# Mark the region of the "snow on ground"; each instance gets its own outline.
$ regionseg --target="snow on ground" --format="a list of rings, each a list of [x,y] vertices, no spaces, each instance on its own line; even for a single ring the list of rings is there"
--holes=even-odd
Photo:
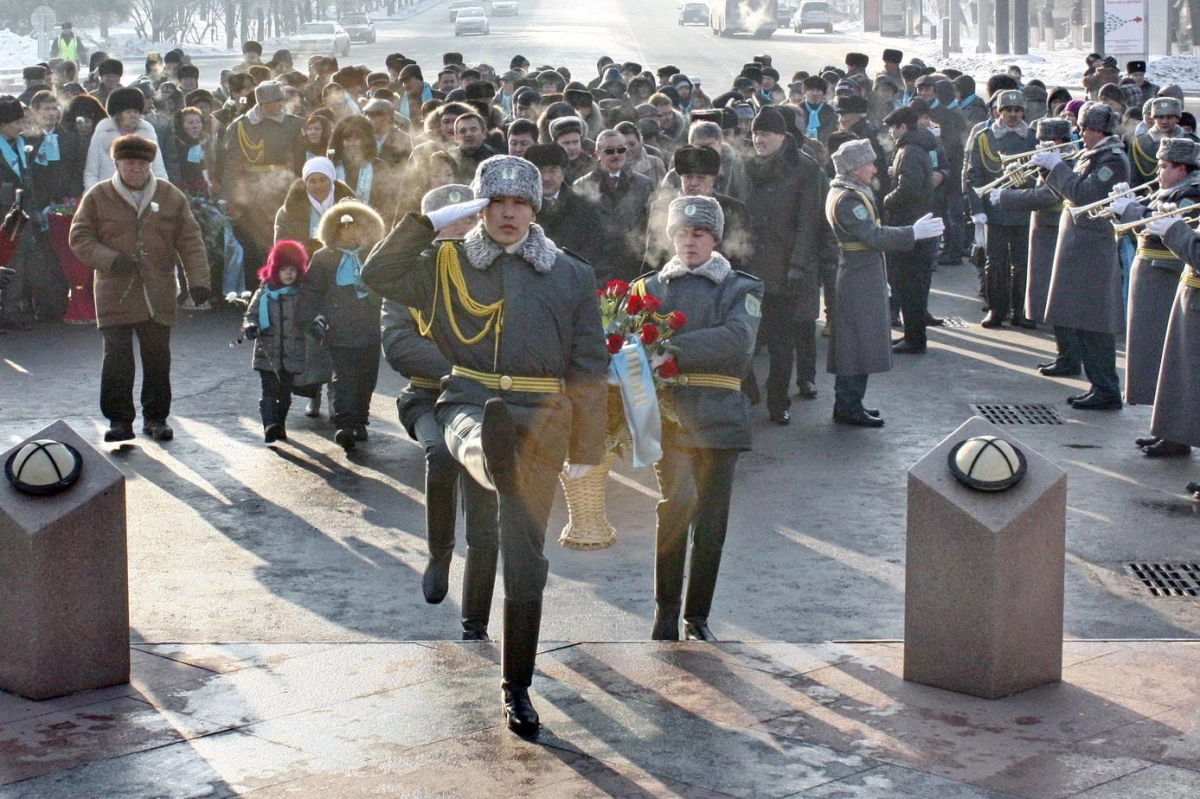
[[[974,54],[975,42],[974,37],[962,39],[963,53],[942,57],[940,40],[889,38],[863,33],[861,20],[836,25],[838,31],[877,41],[884,47],[895,47],[905,52],[905,60],[917,56],[932,66],[954,68],[978,78],[1002,71],[1014,63],[1022,69],[1023,80],[1041,79],[1050,90],[1059,85],[1074,89],[1079,87],[1086,67],[1085,58],[1091,50],[1059,49],[1052,51],[1032,49],[1028,55]],[[1159,86],[1174,83],[1186,90],[1200,90],[1200,59],[1192,56],[1160,56],[1149,59],[1146,78]],[[1118,61],[1124,68],[1124,59],[1118,56]],[[1063,41],[1058,46],[1067,47]]]
[[[38,63],[38,45],[36,40],[25,37],[21,37],[7,29],[0,29],[0,69],[19,69],[26,65]]]

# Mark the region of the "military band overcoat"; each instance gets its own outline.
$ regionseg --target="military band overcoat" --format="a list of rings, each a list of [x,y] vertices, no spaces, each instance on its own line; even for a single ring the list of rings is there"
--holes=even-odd
[[[1162,238],[1166,246],[1187,264],[1182,276],[1194,282],[1190,285],[1181,281],[1177,287],[1164,345],[1151,426],[1151,434],[1173,442],[1200,446],[1200,329],[1200,240],[1191,226],[1181,221],[1173,224]]]
[[[1040,323],[1044,321],[1059,232],[1059,224],[1063,206],[1062,199],[1043,183],[1034,188],[1005,190],[1001,193],[998,208],[1005,212],[1025,211],[1032,212],[1032,219],[1028,253],[1028,275],[1026,285],[1025,316],[1035,322]]]

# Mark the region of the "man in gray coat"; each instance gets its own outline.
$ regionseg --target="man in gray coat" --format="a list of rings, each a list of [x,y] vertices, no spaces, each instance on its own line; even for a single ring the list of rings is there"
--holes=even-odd
[[[572,480],[582,476],[604,456],[607,356],[591,268],[557,249],[533,221],[543,197],[539,170],[523,159],[503,154],[482,162],[475,178],[478,200],[449,206],[426,216],[408,215],[365,263],[362,282],[385,297],[420,311],[436,344],[453,366],[442,386],[435,413],[451,454],[480,485],[499,494],[500,543],[505,591],[502,656],[504,711],[509,728],[521,735],[534,735],[541,724],[527,694],[533,677],[548,564],[543,552],[546,527],[561,468]],[[445,242],[433,248],[436,231],[480,211],[483,219],[460,243]],[[457,287],[445,298],[436,288],[443,279]]]
[[[1119,380],[1116,368],[1115,338],[1124,328],[1124,301],[1116,241],[1109,220],[1070,215],[1069,209],[1063,211],[1046,313],[1048,323],[1076,330],[1083,369],[1092,386],[1088,392],[1068,398],[1068,402],[1080,410],[1120,409],[1122,405]],[[1047,171],[1045,182],[1069,204],[1086,205],[1108,196],[1115,184],[1128,181],[1130,169],[1123,142],[1114,134],[1120,122],[1116,113],[1101,103],[1082,108],[1079,119],[1085,151],[1075,160],[1074,169],[1067,165],[1057,151],[1042,151],[1031,156],[1031,163]]]
[[[825,206],[826,215],[838,241],[839,257],[834,317],[836,321],[828,353],[828,371],[835,374],[834,423],[867,427],[883,427],[884,421],[878,411],[866,409],[863,402],[869,374],[890,370],[892,358],[884,251],[910,251],[917,241],[940,237],[944,229],[943,221],[926,214],[907,227],[882,227],[870,182],[875,173],[875,154],[868,140],[856,140],[843,144],[832,156],[836,172]]]

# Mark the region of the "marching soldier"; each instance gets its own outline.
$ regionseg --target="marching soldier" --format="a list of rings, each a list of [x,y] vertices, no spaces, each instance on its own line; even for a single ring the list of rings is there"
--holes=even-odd
[[[981,197],[974,189],[987,185],[1005,173],[1005,165],[1000,156],[1031,152],[1037,147],[1037,137],[1024,120],[1025,98],[1019,90],[1002,90],[994,99],[999,114],[991,126],[980,128],[969,146],[969,164],[964,173],[965,191],[975,226],[986,225],[986,251],[985,284],[988,312],[981,325],[986,328],[1000,327],[1010,314],[1013,326],[1028,328],[1034,324],[1022,313],[1027,279],[1027,249],[1030,232],[1028,214],[1021,212],[1006,212],[994,207],[988,197]]]
[[[1063,206],[1062,199],[1040,178],[1035,188],[995,189],[988,196],[992,207],[1002,212],[1033,212],[1029,246],[1024,315],[1035,324],[1045,322],[1045,312],[1059,231],[1059,223]],[[1054,327],[1057,354],[1054,362],[1038,365],[1038,372],[1045,376],[1062,377],[1078,376],[1081,370],[1077,341],[1069,328]],[[1038,120],[1036,128],[1039,141],[1050,145],[1063,144],[1071,140],[1071,124],[1065,119],[1048,117]]]
[[[750,404],[739,388],[749,369],[761,313],[764,285],[756,278],[733,269],[728,259],[713,249],[722,241],[725,218],[718,200],[703,196],[683,196],[671,201],[665,224],[676,254],[657,271],[637,282],[634,291],[659,298],[662,317],[679,312],[686,320],[669,341],[678,351],[670,356],[655,355],[650,362],[659,369],[664,360],[671,362],[676,382],[670,387],[678,417],[675,422],[663,421],[663,457],[655,467],[663,500],[657,506],[655,577],[656,613],[651,637],[655,640],[678,640],[681,607],[686,639],[716,641],[707,624],[717,579],[727,527],[733,483],[739,453],[751,448]],[[692,544],[685,602],[682,589],[690,531]]]
[[[1082,215],[1075,219],[1066,208],[1060,218],[1059,235],[1047,304],[1046,319],[1051,324],[1073,329],[1078,340],[1082,366],[1091,386],[1090,390],[1067,400],[1079,410],[1121,409],[1122,403],[1116,365],[1115,336],[1123,330],[1124,316],[1122,276],[1117,253],[1117,244],[1109,221]],[[1081,110],[1079,120],[1084,151],[1075,161],[1073,171],[1056,151],[1041,151],[1031,156],[1031,163],[1047,171],[1044,181],[1070,205],[1085,205],[1107,197],[1115,184],[1128,181],[1129,163],[1120,139],[1114,134],[1119,123],[1118,115],[1103,104],[1094,103]]]
[[[450,453],[481,486],[498,491],[505,602],[502,659],[504,713],[509,728],[520,735],[534,735],[541,724],[527,694],[533,677],[548,564],[542,550],[559,471],[568,460],[567,478],[579,479],[604,456],[607,358],[593,273],[587,264],[559,251],[533,221],[543,197],[539,170],[526,160],[505,154],[483,161],[476,174],[477,199],[418,216],[407,215],[385,245],[371,255],[361,275],[365,284],[385,297],[420,311],[429,333],[453,368],[443,382],[435,413]],[[460,242],[432,246],[437,230],[482,211],[482,222]]]
[[[391,367],[411,380],[396,401],[401,423],[412,438],[423,446],[426,462],[426,529],[429,558],[422,580],[423,595],[429,604],[439,604],[446,596],[455,540],[455,523],[458,488],[461,483],[467,542],[467,553],[463,579],[462,608],[463,640],[486,640],[498,557],[497,503],[494,492],[488,491],[463,472],[450,454],[435,416],[435,404],[440,392],[440,379],[451,372],[451,365],[433,340],[421,334],[425,321],[420,312],[387,299],[383,305],[382,343],[385,357]],[[475,199],[470,187],[453,183],[428,192],[422,200],[421,211],[426,215],[446,206]],[[441,230],[438,239],[462,239],[475,224],[473,215]],[[387,250],[390,244],[385,240],[380,249]]]
[[[1167,329],[1184,265],[1171,250],[1166,249],[1161,238],[1143,229],[1139,234],[1138,246],[1130,277],[1126,339],[1125,401],[1132,405],[1154,405]],[[1158,160],[1159,191],[1145,205],[1128,196],[1115,198],[1111,206],[1112,214],[1123,223],[1198,204],[1200,198],[1200,142],[1184,138],[1166,138],[1159,141]],[[1137,440],[1143,451],[1149,457],[1185,456],[1191,451],[1188,444],[1167,439],[1151,438]],[[1113,190],[1119,192],[1129,188],[1118,184]]]
[[[1170,315],[1155,398],[1151,427],[1152,436],[1192,446],[1200,446],[1200,404],[1195,400],[1200,394],[1200,238],[1192,226],[1179,218],[1164,218],[1147,223],[1147,233],[1160,237],[1165,245],[1187,265],[1181,273]],[[1190,483],[1189,487],[1200,500],[1200,487]]]
[[[1188,134],[1178,126],[1183,109],[1181,101],[1172,97],[1154,98],[1150,103],[1153,125],[1139,135],[1129,137],[1128,150],[1132,171],[1130,183],[1136,187],[1152,181],[1158,173],[1159,162],[1158,155],[1160,142],[1166,138],[1184,138]]]
[[[892,356],[888,303],[888,286],[883,252],[911,250],[917,241],[939,238],[944,229],[943,221],[926,214],[909,227],[882,227],[870,182],[875,173],[875,153],[869,141],[861,139],[844,143],[832,157],[837,172],[826,201],[826,215],[838,241],[839,259],[833,316],[836,320],[828,353],[828,371],[835,374],[834,423],[867,427],[881,427],[885,424],[878,411],[864,408],[863,402],[869,374],[891,370]]]

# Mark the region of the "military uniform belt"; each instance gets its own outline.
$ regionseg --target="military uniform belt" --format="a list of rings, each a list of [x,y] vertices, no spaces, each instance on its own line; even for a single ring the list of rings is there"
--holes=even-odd
[[[675,379],[677,385],[683,386],[716,388],[741,391],[741,380],[732,376],[711,374],[679,374]]]
[[[492,390],[556,394],[565,391],[564,381],[558,378],[547,378],[501,375],[479,371],[459,366],[452,366],[451,375],[471,379]]]
[[[1200,277],[1186,271],[1181,274],[1180,281],[1182,283],[1189,288],[1196,289],[1200,289]]]
[[[839,246],[845,251],[850,252],[866,251],[872,249],[867,245],[860,242],[839,242]]]
[[[418,377],[410,377],[410,384],[416,388],[438,390],[440,389],[440,380]]]
[[[1177,261],[1181,260],[1171,250],[1163,249],[1139,248],[1136,251],[1136,257],[1152,260],[1164,260]]]

